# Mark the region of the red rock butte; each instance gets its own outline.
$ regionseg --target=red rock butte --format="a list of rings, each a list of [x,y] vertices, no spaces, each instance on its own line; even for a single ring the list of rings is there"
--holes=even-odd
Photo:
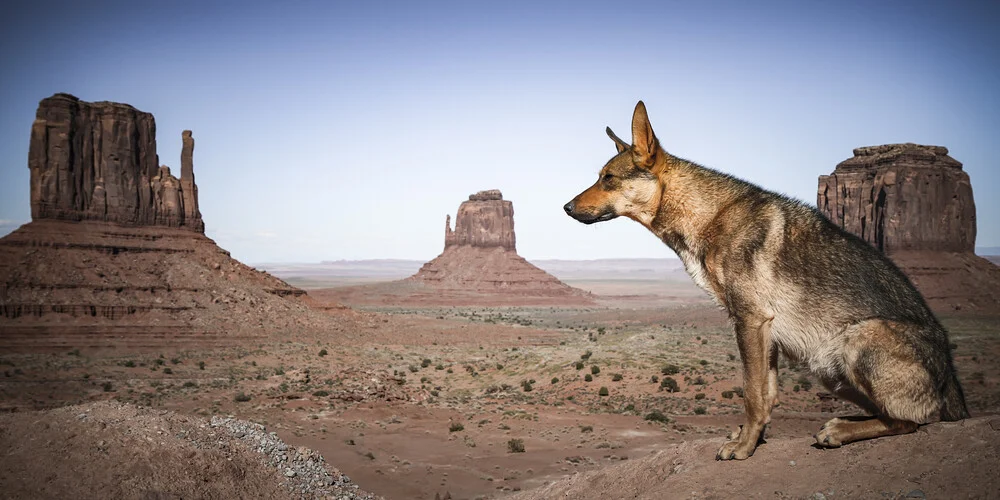
[[[455,227],[452,231],[450,215],[446,217],[444,252],[424,265],[417,273],[408,279],[438,290],[444,295],[478,294],[497,297],[506,296],[515,299],[524,299],[525,303],[590,303],[593,299],[589,293],[566,285],[550,274],[528,262],[517,254],[512,202],[503,198],[500,190],[479,191],[460,204],[455,220]]]
[[[949,156],[947,148],[906,143],[857,148],[853,151],[854,156],[838,164],[832,174],[819,177],[817,205],[821,213],[846,230],[852,232],[888,255],[911,279],[934,309],[940,312],[959,311],[990,313],[1000,312],[1000,268],[974,254],[976,231],[976,215],[971,182],[961,163]]]
[[[109,102],[85,102],[65,93],[41,100],[31,131],[29,158],[32,221],[0,239],[0,349],[121,346],[142,347],[163,345],[183,339],[189,346],[226,345],[240,339],[294,328],[317,318],[299,297],[305,293],[275,277],[241,264],[205,236],[193,171],[194,140],[191,131],[182,131],[181,179],[174,177],[157,157],[154,116],[124,104]]]

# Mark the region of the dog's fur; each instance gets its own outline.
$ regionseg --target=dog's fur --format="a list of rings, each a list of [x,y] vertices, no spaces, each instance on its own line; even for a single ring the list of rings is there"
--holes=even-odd
[[[862,240],[834,225],[813,208],[733,177],[671,155],[659,146],[641,100],[635,108],[632,124],[633,144],[629,145],[607,130],[619,153],[603,166],[598,181],[563,207],[576,220],[588,224],[625,216],[642,224],[678,254],[692,278],[726,310],[733,322],[744,371],[746,422],[719,450],[717,459],[746,459],[754,453],[777,399],[777,366],[779,350],[789,359],[803,361],[828,389],[872,414],[868,417],[833,418],[815,436],[819,446],[834,447],[857,440],[911,432],[936,418],[955,420],[968,417],[964,396],[953,366],[948,335],[910,281],[887,257]]]

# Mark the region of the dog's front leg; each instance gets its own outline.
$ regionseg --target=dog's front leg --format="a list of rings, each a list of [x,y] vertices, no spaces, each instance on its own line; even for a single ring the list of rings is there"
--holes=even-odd
[[[769,417],[773,395],[769,392],[769,364],[771,352],[770,331],[771,320],[754,316],[737,318],[735,328],[737,341],[742,360],[744,372],[744,399],[746,414],[746,421],[738,435],[723,445],[717,453],[718,460],[745,459],[753,454]]]

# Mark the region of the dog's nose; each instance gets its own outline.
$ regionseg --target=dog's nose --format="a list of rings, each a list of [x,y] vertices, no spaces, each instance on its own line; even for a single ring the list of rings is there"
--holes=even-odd
[[[566,204],[563,207],[566,213],[569,214],[573,212],[575,207],[574,203],[575,202],[571,201]]]

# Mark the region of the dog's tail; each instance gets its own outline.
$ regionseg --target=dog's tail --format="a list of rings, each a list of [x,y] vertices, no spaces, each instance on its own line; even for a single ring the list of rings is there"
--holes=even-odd
[[[963,391],[957,377],[956,373],[953,368],[947,377],[941,394],[942,396],[941,419],[945,421],[954,421],[969,418],[970,415],[966,404]]]

